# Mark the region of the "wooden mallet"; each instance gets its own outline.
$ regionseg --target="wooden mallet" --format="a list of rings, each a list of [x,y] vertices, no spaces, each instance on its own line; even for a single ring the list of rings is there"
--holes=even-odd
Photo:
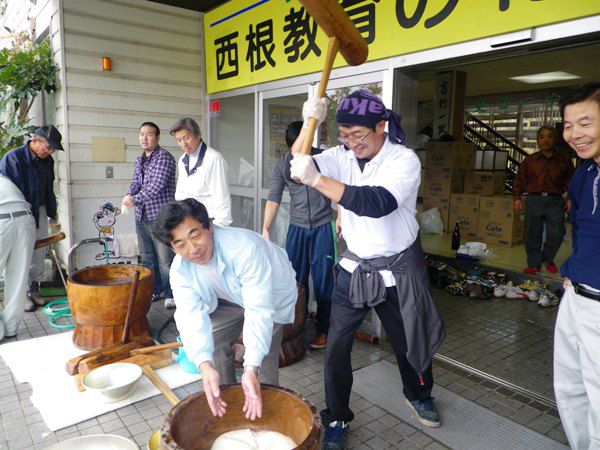
[[[300,2],[329,38],[327,51],[323,71],[317,93],[317,98],[324,98],[331,70],[336,56],[339,51],[349,65],[356,66],[365,62],[368,56],[368,45],[356,27],[336,0],[300,0]],[[313,138],[318,124],[316,119],[311,118],[308,125],[308,130],[301,150],[302,154],[310,154]]]

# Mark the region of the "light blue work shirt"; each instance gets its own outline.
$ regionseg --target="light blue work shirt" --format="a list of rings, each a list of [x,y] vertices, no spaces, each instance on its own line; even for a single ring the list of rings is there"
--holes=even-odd
[[[273,323],[286,324],[293,322],[297,293],[295,274],[285,250],[252,231],[246,229],[230,227],[222,228],[213,224],[214,250],[221,282],[233,302],[244,308],[244,318],[243,337],[245,348],[244,365],[260,366],[270,347],[273,327]],[[207,267],[184,259],[176,255],[170,268],[170,282],[177,308],[174,316],[187,356],[197,366],[206,361],[213,361],[214,345],[210,315],[218,306],[217,294],[203,273]]]

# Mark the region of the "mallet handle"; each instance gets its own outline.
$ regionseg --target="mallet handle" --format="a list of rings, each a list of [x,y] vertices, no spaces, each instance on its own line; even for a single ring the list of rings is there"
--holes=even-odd
[[[330,75],[339,47],[339,40],[335,37],[330,37],[329,39],[325,62],[320,82],[318,86],[317,97],[322,99],[325,95]],[[318,124],[316,119],[310,118],[308,125],[308,129],[300,153],[310,155],[313,140]]]

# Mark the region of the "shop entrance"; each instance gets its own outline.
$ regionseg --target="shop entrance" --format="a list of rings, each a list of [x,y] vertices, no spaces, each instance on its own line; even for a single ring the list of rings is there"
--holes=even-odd
[[[438,209],[445,230],[443,234],[422,234],[423,247],[438,267],[451,266],[459,273],[450,275],[451,288],[445,283],[438,283],[442,289],[434,289],[436,304],[447,325],[448,336],[440,351],[442,358],[480,374],[485,374],[546,403],[553,404],[552,375],[553,332],[558,307],[542,307],[539,295],[531,294],[531,287],[540,286],[560,297],[561,275],[548,272],[543,265],[539,276],[530,277],[521,272],[528,265],[524,242],[524,214],[513,211],[511,187],[520,164],[526,156],[539,150],[535,136],[542,125],[557,129],[555,151],[572,157],[574,166],[579,162],[563,140],[559,102],[572,88],[600,79],[600,70],[594,62],[600,57],[600,44],[587,42],[550,51],[530,52],[516,56],[433,66],[416,70],[414,74],[419,80],[419,99],[416,148],[424,167],[421,194],[421,213],[434,207]],[[436,87],[442,73],[459,70],[465,74],[465,117],[462,135],[443,137],[447,140],[462,141],[476,153],[467,167],[451,158],[441,167],[431,163],[436,143],[431,143],[436,111]],[[473,262],[457,261],[452,245],[452,233],[457,219],[460,223],[461,243],[480,242],[487,244],[490,254]],[[509,280],[525,292],[499,297],[483,298],[478,280],[504,284]],[[572,252],[569,224],[554,261],[559,268]],[[512,229],[500,239],[485,230],[491,216]],[[486,211],[489,196],[507,197],[508,202],[495,204]],[[444,142],[437,147],[460,149],[460,144]],[[448,270],[432,270],[435,279],[440,274],[448,275]],[[434,185],[440,187],[434,192],[427,188]]]

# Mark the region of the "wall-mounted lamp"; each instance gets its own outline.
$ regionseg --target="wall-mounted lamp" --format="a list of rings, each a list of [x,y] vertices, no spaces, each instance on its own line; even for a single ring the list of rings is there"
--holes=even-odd
[[[112,69],[112,62],[110,57],[102,57],[102,70],[105,71],[111,71]]]

